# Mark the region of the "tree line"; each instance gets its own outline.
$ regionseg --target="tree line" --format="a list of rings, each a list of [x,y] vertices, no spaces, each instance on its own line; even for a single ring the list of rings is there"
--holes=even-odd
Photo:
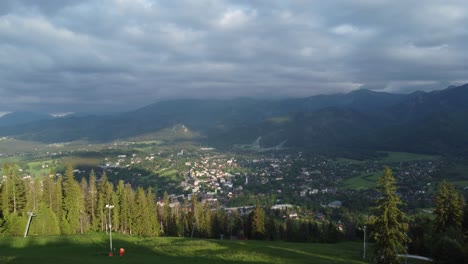
[[[358,222],[348,219],[343,224],[325,220],[318,221],[311,218],[305,219],[291,219],[258,203],[252,208],[240,208],[240,210],[223,210],[219,203],[202,202],[194,195],[180,203],[172,203],[167,191],[159,202],[151,188],[134,187],[122,180],[115,185],[109,181],[105,172],[98,178],[92,170],[88,178],[75,179],[72,166],[67,166],[64,175],[57,174],[52,170],[50,174],[39,178],[22,178],[18,173],[18,167],[7,163],[3,167],[3,180],[0,186],[0,234],[18,236],[23,235],[28,218],[28,212],[34,212],[34,217],[29,231],[30,235],[54,235],[83,234],[89,232],[106,232],[110,230],[124,234],[144,236],[176,236],[208,238],[235,237],[242,239],[257,239],[280,240],[299,242],[337,242],[343,239],[356,239]],[[402,259],[397,256],[408,252],[433,257],[436,263],[462,263],[468,255],[468,208],[462,195],[458,194],[453,185],[441,182],[434,198],[435,208],[432,215],[418,215],[409,217],[402,211],[403,203],[398,195],[396,181],[388,167],[378,182],[377,189],[379,197],[367,220],[359,223],[367,225],[371,235],[370,239],[374,244],[374,259],[376,263],[399,263]]]
[[[89,232],[108,232],[110,227],[112,231],[124,234],[147,236],[177,236],[207,238],[234,237],[241,239],[264,239],[309,242],[338,242],[343,236],[336,224],[329,221],[324,221],[284,219],[277,213],[258,204],[252,209],[228,210],[222,209],[219,203],[202,202],[195,194],[190,200],[186,199],[180,204],[172,202],[166,191],[160,202],[151,188],[134,187],[120,179],[115,187],[108,179],[105,170],[99,178],[93,170],[87,178],[75,179],[72,166],[67,166],[64,175],[56,174],[52,169],[49,175],[45,175],[40,178],[22,178],[18,173],[18,168],[10,163],[3,166],[4,177],[0,187],[0,234],[18,236],[23,235],[28,218],[28,212],[34,212],[34,217],[28,233],[32,235],[54,235],[83,234]],[[105,205],[113,205],[112,210]]]

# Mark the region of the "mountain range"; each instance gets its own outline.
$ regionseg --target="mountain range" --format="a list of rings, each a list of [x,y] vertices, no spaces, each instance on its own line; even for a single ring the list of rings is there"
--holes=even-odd
[[[324,152],[374,150],[386,150],[447,155],[468,155],[468,84],[430,92],[416,92],[409,94],[396,94],[363,90],[354,91],[346,94],[321,95],[305,98],[274,100],[269,100],[242,98],[229,100],[199,99],[189,99],[158,102],[133,111],[118,114],[106,115],[69,116],[60,118],[34,113],[11,113],[0,118],[0,136],[51,143],[78,140],[87,140],[91,142],[102,142],[135,137],[161,137],[165,131],[183,128],[188,138],[218,147],[231,147],[236,145],[249,144],[260,138],[257,147],[273,147],[282,143],[283,147]],[[175,133],[183,137],[183,133]]]

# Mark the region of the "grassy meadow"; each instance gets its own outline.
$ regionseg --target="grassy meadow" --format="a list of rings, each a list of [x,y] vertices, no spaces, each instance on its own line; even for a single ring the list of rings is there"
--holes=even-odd
[[[113,245],[116,250],[114,258],[107,256],[109,249],[109,238],[104,234],[67,236],[53,237],[30,237],[26,238],[14,237],[6,237],[0,238],[0,263],[10,264],[29,263],[85,263],[89,264],[98,263],[163,263],[167,264],[174,263],[244,263],[248,264],[273,263],[286,263],[290,264],[301,263],[314,263],[318,264],[325,263],[365,263],[361,257],[361,250],[362,244],[358,242],[345,242],[337,244],[314,244],[261,241],[249,241],[209,240],[159,237],[151,238],[140,238],[115,234],[113,240]],[[121,247],[126,249],[123,257],[118,257],[118,251]]]
[[[369,174],[365,174],[346,179],[343,181],[343,185],[345,189],[363,190],[370,189],[375,187],[378,180],[383,174],[382,172],[373,172]]]
[[[382,159],[388,162],[403,162],[408,161],[427,160],[433,160],[440,159],[440,156],[428,155],[412,153],[402,152],[380,152],[388,155]]]

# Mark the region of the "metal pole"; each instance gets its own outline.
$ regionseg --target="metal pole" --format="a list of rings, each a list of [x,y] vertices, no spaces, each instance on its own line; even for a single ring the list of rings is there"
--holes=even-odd
[[[109,226],[110,242],[110,252],[114,251],[112,249],[112,231],[111,216],[111,208],[109,208]]]
[[[114,205],[108,205],[108,203],[105,207],[109,209],[109,223],[108,228],[109,226],[110,243],[110,250],[111,254],[113,252],[112,241],[112,232],[111,215],[111,209],[114,208]]]
[[[33,212],[29,211],[28,214],[29,217],[28,220],[25,230],[24,234],[24,238],[26,238],[29,230],[32,218],[34,216]]]
[[[405,264],[409,263],[408,262],[408,237],[406,233],[405,234],[405,251],[406,255],[405,253],[406,257],[405,260]]]
[[[363,227],[364,231],[363,246],[363,259],[367,258],[366,257],[366,226],[364,226],[364,229]]]

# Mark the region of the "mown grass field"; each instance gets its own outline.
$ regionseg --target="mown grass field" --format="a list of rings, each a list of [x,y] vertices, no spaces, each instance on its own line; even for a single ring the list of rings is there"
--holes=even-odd
[[[330,263],[345,264],[371,263],[371,248],[368,248],[368,256],[366,260],[362,260],[362,244],[358,242],[344,242],[336,244],[296,243],[262,241],[233,241],[158,237],[152,238],[142,238],[113,234],[114,257],[109,257],[109,237],[103,234],[48,237],[0,237],[0,263],[11,264],[50,263],[84,263],[88,264],[99,263],[136,263],[193,264],[242,263],[247,264],[276,263],[295,264],[308,263],[321,264]],[[407,259],[408,264],[423,264],[428,262],[419,260]],[[125,253],[122,258],[118,254],[119,248],[125,248]]]
[[[177,175],[178,171],[174,169],[171,169],[167,170],[159,170],[155,172],[158,175],[164,177],[175,177],[173,176]]]
[[[440,157],[438,156],[420,154],[403,152],[382,152],[387,154],[388,155],[382,159],[388,162],[402,162],[407,161],[426,160],[433,160],[440,159]]]
[[[185,263],[195,264],[200,263],[244,263],[248,264],[273,263],[286,263],[290,264],[301,263],[347,263],[351,264],[365,263],[361,257],[361,250],[362,244],[358,242],[347,242],[336,244],[314,244],[261,241],[250,241],[208,240],[158,237],[154,238],[140,238],[118,235],[114,235],[113,244],[116,249],[114,258],[107,256],[109,249],[109,240],[105,233],[79,236],[11,238],[7,237],[0,238],[0,263],[10,264],[29,263],[84,263],[88,264],[99,263]],[[125,256],[119,257],[117,253],[120,247],[125,248]]]
[[[383,174],[383,172],[373,172],[369,174],[365,174],[349,178],[343,181],[343,187],[347,189],[361,190],[370,189],[375,187],[378,180]]]

